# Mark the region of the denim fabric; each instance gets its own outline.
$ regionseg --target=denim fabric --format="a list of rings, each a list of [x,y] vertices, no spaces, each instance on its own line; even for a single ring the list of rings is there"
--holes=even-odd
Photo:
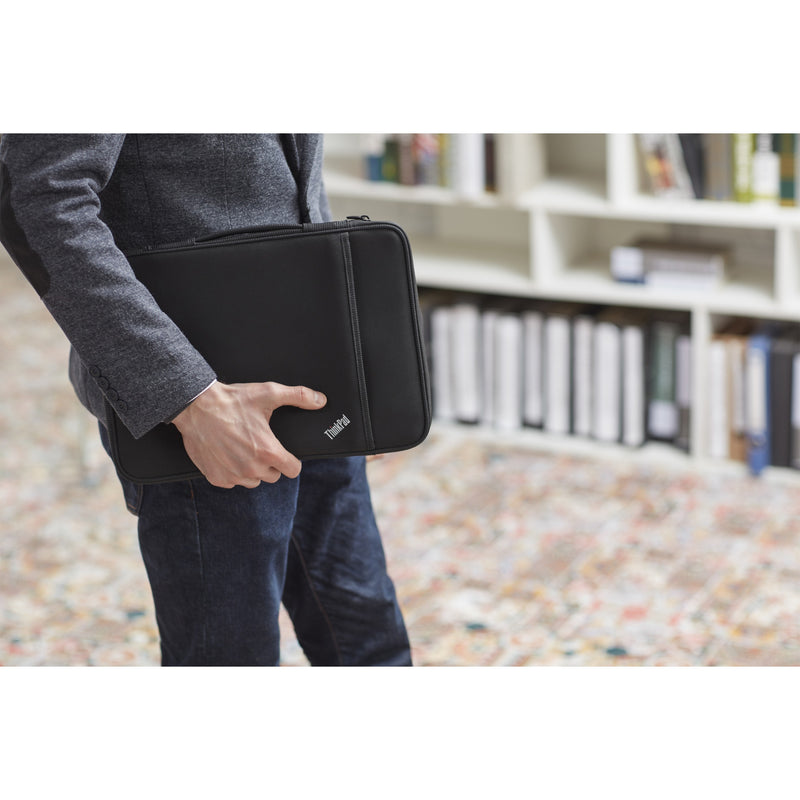
[[[140,546],[154,598],[163,665],[253,666],[278,664],[280,651],[278,617],[281,601],[288,612],[301,647],[312,665],[412,665],[408,638],[392,582],[387,573],[383,549],[373,512],[363,457],[306,461],[299,477],[261,485],[255,489],[214,487],[204,479],[144,486],[120,478],[129,510],[138,515]]]

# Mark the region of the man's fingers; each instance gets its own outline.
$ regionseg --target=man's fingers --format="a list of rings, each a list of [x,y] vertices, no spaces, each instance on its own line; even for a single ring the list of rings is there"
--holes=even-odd
[[[274,480],[272,474],[263,479],[270,482],[277,481],[281,475],[285,475],[289,478],[295,478],[300,474],[301,468],[301,463],[297,458],[281,447],[279,451],[277,450],[272,453],[271,463],[273,464]]]
[[[323,393],[304,386],[288,386],[273,382],[263,384],[268,397],[270,405],[274,408],[281,406],[288,405],[308,410],[313,410],[321,408],[326,404],[327,399]]]
[[[217,382],[174,419],[189,456],[212,484],[224,488],[239,486],[254,488],[261,482],[274,483],[283,475],[293,480],[301,473],[301,462],[284,448],[269,427],[271,413],[281,405],[290,405],[309,410],[322,408],[328,400],[323,394],[305,386],[288,386],[272,382],[257,384],[222,384]]]

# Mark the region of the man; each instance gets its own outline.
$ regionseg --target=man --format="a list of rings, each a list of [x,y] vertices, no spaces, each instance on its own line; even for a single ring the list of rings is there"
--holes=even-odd
[[[154,598],[164,665],[273,665],[279,662],[278,610],[283,601],[308,660],[315,665],[410,665],[410,647],[373,515],[363,458],[300,462],[280,445],[269,428],[270,414],[282,404],[315,410],[326,400],[314,387],[291,387],[273,383],[224,385],[134,275],[123,252],[241,227],[331,219],[322,179],[322,136],[306,135],[5,135],[0,140],[0,240],[71,341],[70,378],[81,401],[99,420],[105,445],[104,400],[109,402],[136,438],[163,421],[175,424],[204,479],[145,486],[121,480],[129,509],[139,517],[139,540]]]

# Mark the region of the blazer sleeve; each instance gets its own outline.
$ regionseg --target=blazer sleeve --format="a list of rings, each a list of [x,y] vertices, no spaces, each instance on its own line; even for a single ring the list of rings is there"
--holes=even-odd
[[[89,372],[131,433],[138,438],[157,424],[171,419],[216,378],[212,369],[158,305],[136,277],[106,224],[100,218],[100,193],[111,178],[125,135],[4,135],[0,140],[0,240],[41,298]]]

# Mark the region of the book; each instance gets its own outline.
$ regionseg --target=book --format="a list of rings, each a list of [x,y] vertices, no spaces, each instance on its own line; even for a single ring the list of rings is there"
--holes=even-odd
[[[495,375],[494,424],[495,428],[506,431],[519,429],[522,425],[523,369],[523,331],[522,320],[519,314],[511,313],[500,313],[495,322],[495,349],[494,353]]]
[[[481,407],[480,422],[485,425],[494,426],[494,402],[496,379],[495,356],[495,338],[496,322],[500,312],[496,307],[482,308],[480,321],[481,335],[480,347],[481,351]]]
[[[752,178],[754,141],[752,133],[742,134],[731,134],[733,189],[733,200],[748,203],[752,201]]]
[[[796,338],[783,335],[773,338],[769,353],[769,383],[770,451],[770,465],[788,468],[792,466],[793,456],[792,452],[793,434],[792,416],[794,359],[800,352],[800,343]]]
[[[408,186],[417,185],[444,185],[442,158],[442,147],[447,138],[445,134],[367,134],[361,135],[359,144],[364,166],[364,177],[371,181],[384,181]]]
[[[752,474],[759,475],[770,463],[770,441],[771,437],[769,412],[770,400],[770,357],[771,337],[767,331],[755,333],[748,337],[746,353],[746,393],[745,397],[747,448],[747,462]]]
[[[456,420],[463,423],[478,423],[481,413],[481,404],[482,384],[480,372],[481,368],[481,339],[480,314],[477,301],[460,300],[449,307],[449,351],[451,355],[452,412]]]
[[[712,289],[719,287],[725,279],[730,250],[724,245],[643,238],[626,245],[614,246],[611,251],[611,272],[614,279],[629,282],[642,282],[647,285],[662,288]]]
[[[498,196],[513,202],[524,192],[529,190],[542,180],[546,172],[546,162],[542,134],[495,134],[496,189]]]
[[[483,424],[489,426],[495,426],[495,400],[497,381],[496,352],[496,331],[497,321],[501,314],[513,314],[520,313],[518,300],[498,298],[484,298],[480,306],[480,341],[479,345],[480,355],[481,406],[479,420]]]
[[[704,186],[706,199],[720,201],[729,201],[733,199],[733,177],[732,138],[730,134],[704,134],[704,163],[705,173]]]
[[[678,437],[679,424],[676,385],[677,372],[676,363],[676,353],[677,341],[682,329],[678,323],[664,320],[655,320],[651,326],[650,345],[648,406],[648,435],[651,439],[672,442]]]
[[[639,148],[644,164],[644,169],[649,181],[650,189],[655,196],[673,198],[694,198],[694,193],[678,135],[676,134],[649,133],[638,135]]]
[[[678,408],[678,434],[675,440],[675,444],[679,449],[689,452],[691,443],[691,422],[692,392],[693,385],[692,378],[693,364],[692,341],[688,334],[681,334],[678,338],[676,344],[676,400]]]
[[[622,361],[622,443],[630,447],[640,446],[645,442],[646,424],[645,376],[645,328],[642,322],[630,321],[622,324],[621,329]]]
[[[800,469],[800,354],[796,354],[793,358],[792,381],[791,424],[791,466],[795,469]]]
[[[397,180],[400,184],[409,186],[415,184],[416,180],[414,156],[414,135],[407,133],[397,134],[397,146],[398,150],[397,161]]]
[[[612,443],[620,441],[621,433],[622,354],[620,327],[604,314],[597,318],[594,328],[593,359],[593,382],[592,437],[600,441]]]
[[[682,152],[695,199],[704,199],[704,154],[702,138],[702,134],[691,133],[689,134],[678,134]]]
[[[547,432],[557,434],[569,434],[571,427],[571,341],[572,315],[563,311],[549,312],[545,314],[544,335],[543,383],[544,387],[544,428]]]
[[[486,133],[483,138],[484,142],[484,190],[489,193],[495,193],[497,189],[496,150],[496,134]]]
[[[708,456],[715,459],[728,459],[729,453],[730,437],[729,433],[730,401],[728,390],[729,379],[728,374],[729,367],[728,354],[726,343],[721,337],[714,337],[709,345],[707,378],[708,378]]]
[[[533,427],[542,427],[544,423],[544,391],[543,387],[544,375],[543,359],[544,349],[544,313],[539,309],[529,308],[522,312],[524,372],[524,396],[523,419],[525,425]]]
[[[383,162],[386,137],[384,134],[362,134],[359,143],[364,165],[364,177],[370,181],[381,181],[383,178]]]
[[[573,317],[573,374],[572,381],[573,391],[572,398],[573,434],[580,436],[588,437],[592,434],[593,382],[593,359],[594,317],[586,312]]]
[[[775,140],[775,147],[779,160],[779,202],[781,206],[795,206],[797,201],[796,194],[796,154],[797,134],[789,133],[774,134]]]
[[[610,270],[612,278],[618,282],[642,284],[645,280],[645,252],[642,246],[634,243],[627,245],[617,245],[612,247],[610,253]]]
[[[450,170],[448,184],[454,192],[466,198],[477,198],[485,195],[485,153],[484,136],[480,133],[458,133],[449,135],[449,164]]]
[[[445,187],[450,187],[451,183],[451,176],[453,171],[451,145],[451,134],[436,134],[438,144],[439,164],[439,168],[438,185]]]
[[[455,419],[452,379],[451,326],[451,315],[450,310],[455,301],[455,293],[445,290],[426,289],[419,292],[419,302],[421,315],[423,343],[430,377],[433,415],[435,419],[449,421]]]
[[[797,196],[800,192],[800,153],[797,152],[800,147],[800,134],[794,133],[795,149],[795,157],[794,162],[795,172],[794,176],[795,190],[795,205],[800,205],[800,197]]]
[[[739,334],[731,333],[726,336],[728,389],[729,429],[729,436],[728,457],[732,460],[745,462],[747,457],[746,430],[745,395],[745,379],[747,336],[743,333]]]
[[[719,377],[709,374],[708,396],[709,428],[726,426],[725,435],[728,441],[723,445],[716,445],[714,456],[742,462],[746,461],[745,371],[747,342],[753,327],[751,321],[741,318],[736,318],[726,323],[712,335],[712,345],[720,347],[724,352],[724,365],[714,368]],[[714,417],[718,414],[722,414],[720,420]]]
[[[774,147],[774,138],[772,134],[755,134],[755,142],[753,159],[752,202],[769,205],[778,205],[780,200],[781,177],[780,158]]]
[[[451,421],[455,419],[455,410],[452,380],[451,324],[452,316],[451,308],[448,304],[432,309],[430,316],[431,338],[432,345],[431,350],[433,415],[436,419],[444,421]]]
[[[423,348],[432,384],[433,368],[433,347],[432,324],[431,319],[432,311],[439,303],[438,299],[442,293],[435,290],[423,289],[418,292],[420,309],[422,340]]]
[[[384,140],[384,151],[381,164],[382,168],[382,180],[391,183],[397,183],[399,180],[399,142],[397,134],[387,134]]]
[[[415,182],[419,185],[439,185],[441,176],[440,153],[440,147],[441,137],[435,134],[414,134],[413,141],[413,157],[415,173]]]

